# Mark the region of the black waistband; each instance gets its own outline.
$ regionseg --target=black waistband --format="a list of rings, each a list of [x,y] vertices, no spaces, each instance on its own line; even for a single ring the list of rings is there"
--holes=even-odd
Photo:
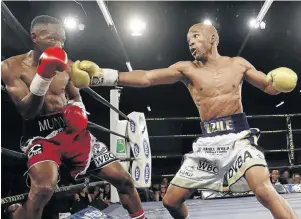
[[[23,123],[23,136],[24,140],[29,139],[27,138],[38,136],[45,137],[54,131],[66,127],[65,123],[63,119],[62,114],[58,113],[54,114],[37,117],[35,119],[29,120],[24,120]]]
[[[246,130],[250,129],[245,113],[239,113],[241,114],[236,114],[226,117],[215,118],[210,120],[201,122],[202,136],[205,137],[210,137],[215,136],[232,133],[237,133]]]

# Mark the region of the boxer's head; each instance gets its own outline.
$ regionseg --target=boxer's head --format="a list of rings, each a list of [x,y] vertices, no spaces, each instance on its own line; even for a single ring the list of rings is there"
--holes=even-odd
[[[61,47],[61,49],[64,45],[65,38],[65,32],[61,23],[58,19],[46,15],[42,15],[36,17],[32,20],[30,32],[31,32],[31,37],[32,41],[35,45],[35,49],[39,50],[41,52],[50,47]]]
[[[191,53],[195,58],[196,59],[201,61],[207,58],[208,54],[209,54],[218,46],[219,40],[219,36],[214,26],[201,23],[200,23],[193,25],[189,30],[187,34],[187,39]]]

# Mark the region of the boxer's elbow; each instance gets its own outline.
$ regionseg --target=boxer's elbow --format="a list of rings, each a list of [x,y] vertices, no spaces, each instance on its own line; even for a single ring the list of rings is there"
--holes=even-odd
[[[19,110],[21,117],[25,120],[27,120],[34,119],[36,115],[36,112],[34,112],[30,110],[19,109],[21,110]]]
[[[155,83],[154,79],[153,78],[151,73],[149,72],[151,71],[146,71],[144,74],[143,81],[144,87],[148,87],[154,85]]]
[[[33,115],[29,113],[24,112],[20,112],[21,117],[25,120],[30,120],[34,118],[34,115]]]
[[[31,107],[30,105],[22,102],[21,103],[17,105],[17,109],[18,109],[21,116],[24,120],[28,120],[33,119],[38,115],[42,107],[43,106],[39,106],[36,108]]]

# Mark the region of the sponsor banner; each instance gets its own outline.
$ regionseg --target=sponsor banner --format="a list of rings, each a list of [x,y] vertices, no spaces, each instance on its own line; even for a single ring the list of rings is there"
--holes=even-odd
[[[130,131],[133,133],[137,132],[136,131],[136,125],[134,121],[132,120],[131,119],[129,123],[130,129]]]
[[[125,140],[123,139],[117,139],[116,142],[116,155],[118,156],[122,155],[122,156],[126,155],[127,149],[126,151],[126,147]]]
[[[146,163],[144,171],[144,178],[145,184],[148,184],[150,180],[151,175],[151,171],[149,163]]]
[[[208,190],[203,191],[205,190],[201,191],[202,193],[202,199],[207,199],[222,198],[237,197],[252,196],[255,194],[252,191],[248,192],[240,193],[218,192]]]
[[[80,218],[87,219],[112,219],[112,217],[102,212],[96,208],[89,206],[89,207],[82,210],[74,214],[67,218],[70,219],[76,219]]]
[[[139,166],[135,166],[137,167],[134,169],[134,178],[137,182],[138,181],[140,180],[140,176],[141,174]]]
[[[140,152],[138,144],[135,143],[133,147],[133,155],[137,158],[138,157]]]
[[[143,147],[145,156],[148,160],[150,154],[150,150],[148,142],[145,138],[143,141]]]

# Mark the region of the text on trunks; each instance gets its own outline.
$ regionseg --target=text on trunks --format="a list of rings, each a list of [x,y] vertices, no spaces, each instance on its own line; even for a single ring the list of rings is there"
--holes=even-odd
[[[204,123],[204,127],[205,127],[207,133],[213,133],[219,131],[224,131],[233,130],[232,124],[232,120],[226,120],[224,121],[218,121],[214,122]]]
[[[42,131],[52,130],[62,128],[66,127],[65,126],[65,125],[64,121],[62,117],[57,117],[59,118],[50,118],[50,119],[48,118],[41,121],[38,121],[40,133]]]
[[[95,165],[98,167],[100,167],[110,162],[111,161],[116,159],[115,155],[110,152],[107,152],[99,156],[95,156],[94,159]]]
[[[206,160],[199,160],[199,163],[197,169],[200,170],[214,174],[218,174],[218,167],[210,162]]]
[[[247,151],[245,151],[243,156],[240,155],[236,160],[233,165],[230,169],[228,173],[228,175],[229,179],[233,177],[235,173],[237,173],[246,161],[248,159],[253,158],[251,154]]]

